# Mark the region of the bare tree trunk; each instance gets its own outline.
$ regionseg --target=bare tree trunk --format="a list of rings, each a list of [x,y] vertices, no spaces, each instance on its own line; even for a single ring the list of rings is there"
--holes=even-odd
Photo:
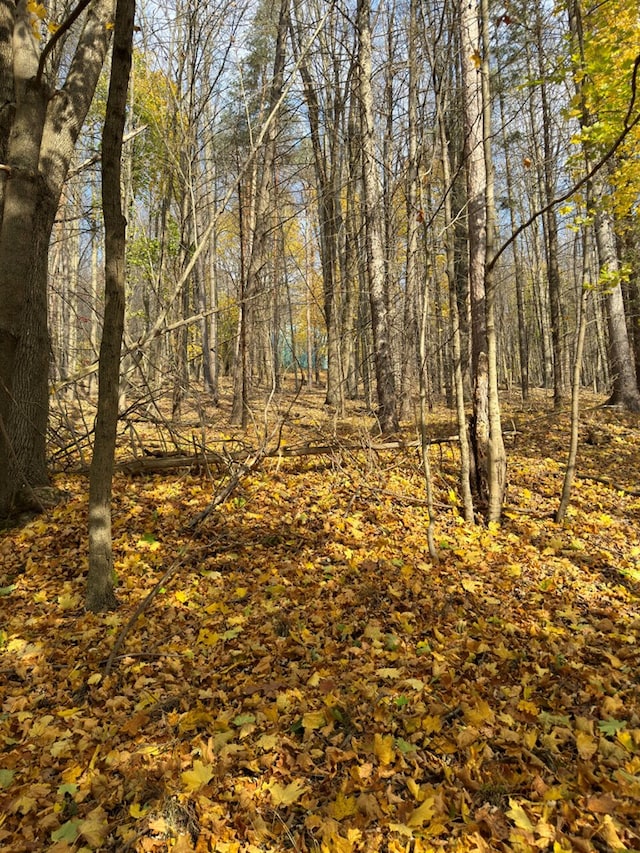
[[[620,406],[634,412],[640,412],[640,394],[638,388],[634,360],[627,329],[615,233],[611,215],[601,204],[597,210],[594,223],[601,279],[605,288],[607,308],[607,322],[609,337],[609,359],[612,377],[613,387],[606,404],[612,406]]]
[[[524,295],[524,285],[525,275],[519,242],[515,240],[512,246],[513,255],[517,314],[518,320],[518,341],[520,385],[522,399],[527,401],[529,394],[529,357],[528,334],[525,316]],[[514,196],[511,164],[510,157],[506,155],[504,165],[510,224],[512,232],[516,231],[517,224],[515,211],[516,207],[516,200]],[[502,131],[503,148],[507,149],[505,120],[506,114],[503,87],[500,83],[499,90],[499,101]]]
[[[489,493],[489,435],[487,339],[485,282],[487,227],[487,201],[486,194],[487,180],[484,147],[482,91],[478,11],[475,4],[460,0],[461,52],[464,126],[465,130],[465,160],[467,183],[468,256],[469,262],[468,270],[471,311],[471,371],[473,379],[473,416],[471,433],[476,475],[475,489],[482,501],[487,501]]]
[[[416,321],[416,295],[418,291],[418,264],[420,217],[418,201],[418,88],[419,76],[416,45],[417,37],[417,0],[411,0],[409,12],[408,57],[408,69],[409,75],[407,96],[408,112],[407,169],[406,181],[407,241],[407,249],[405,273],[406,279],[406,287],[404,309],[404,331],[402,341],[402,354],[403,368],[401,376],[401,386],[400,401],[402,417],[407,417],[410,411],[412,388],[416,372],[410,368],[416,363],[416,341],[420,339]],[[445,175],[444,182],[448,188],[449,177]],[[450,210],[450,199],[448,191],[446,197]],[[447,246],[451,236],[447,231]]]
[[[111,495],[118,412],[121,343],[124,327],[125,303],[125,276],[126,220],[122,211],[121,186],[121,155],[127,103],[127,93],[132,57],[132,42],[136,0],[117,0],[111,73],[102,145],[102,194],[105,231],[105,308],[99,367],[99,391],[94,448],[89,477],[89,569],[86,588],[86,609],[96,612],[114,609],[117,604],[113,588],[114,583],[111,532]]]
[[[9,513],[14,505],[31,503],[32,486],[47,483],[46,456],[46,433],[48,414],[49,338],[47,324],[47,263],[50,238],[62,187],[72,158],[75,143],[88,110],[110,38],[107,25],[114,3],[110,0],[91,3],[62,87],[55,92],[48,82],[50,53],[40,68],[41,47],[34,38],[26,2],[21,0],[15,5],[6,1],[0,4],[0,83],[6,97],[0,113],[0,149],[3,153],[0,181],[0,394],[0,490],[0,517]],[[64,23],[58,32],[64,38]]]
[[[385,295],[385,275],[384,246],[382,230],[381,190],[376,158],[372,79],[372,50],[370,20],[370,0],[359,0],[357,17],[358,39],[358,90],[360,101],[362,132],[363,177],[369,296],[371,308],[375,370],[378,403],[377,416],[381,431],[386,434],[396,432],[399,428],[395,385],[389,335],[389,318]]]
[[[498,366],[496,320],[496,279],[494,273],[494,263],[496,232],[494,172],[491,145],[491,102],[489,57],[490,45],[488,29],[490,20],[488,0],[481,0],[482,40],[483,53],[482,70],[483,147],[486,179],[486,243],[485,276],[488,386],[489,450],[488,464],[489,470],[489,487],[487,513],[487,522],[498,522],[501,516],[506,483],[507,462],[502,432],[498,384]]]
[[[303,36],[302,23],[298,17],[301,5],[295,4],[296,17],[295,26],[291,24],[292,42],[302,81],[311,141],[316,187],[320,258],[323,283],[323,304],[327,336],[327,374],[326,403],[343,412],[345,399],[341,339],[341,316],[339,247],[339,235],[342,224],[342,214],[340,201],[341,177],[340,139],[344,114],[345,94],[337,89],[325,93],[325,97],[331,101],[321,104],[323,83],[314,79],[311,69],[312,65],[302,53]],[[350,288],[350,281],[344,283],[344,289]],[[349,146],[352,137],[348,134]]]
[[[456,289],[455,254],[455,227],[453,222],[451,193],[447,192],[444,199],[444,211],[447,259],[447,274],[449,289],[449,306],[451,322],[453,365],[453,377],[460,448],[460,478],[463,508],[465,520],[469,523],[473,523],[474,519],[473,499],[471,489],[471,466],[469,437],[464,395],[464,383],[462,367],[460,323]],[[438,125],[443,171],[444,186],[448,188],[451,184],[451,171],[449,147],[444,117],[441,109],[438,109]]]
[[[570,499],[571,490],[575,477],[579,435],[579,400],[581,381],[582,360],[587,326],[586,319],[589,291],[586,287],[583,287],[578,324],[578,330],[574,363],[571,399],[571,423],[570,444],[560,503],[555,516],[556,523],[561,524],[564,520]]]

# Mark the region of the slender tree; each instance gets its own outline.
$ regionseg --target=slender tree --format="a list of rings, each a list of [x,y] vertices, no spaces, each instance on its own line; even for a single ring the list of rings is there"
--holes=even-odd
[[[125,297],[126,221],[122,210],[121,187],[121,167],[122,141],[126,117],[127,93],[131,66],[135,8],[135,0],[117,0],[109,91],[102,144],[102,198],[105,232],[105,306],[99,368],[98,406],[95,429],[95,440],[89,480],[89,568],[86,591],[86,608],[95,612],[113,609],[115,605],[111,527],[111,496],[118,413],[121,344],[124,327]]]
[[[377,416],[382,433],[393,433],[399,429],[396,391],[390,347],[389,315],[385,297],[385,270],[381,204],[382,196],[376,156],[372,77],[372,44],[370,0],[359,0],[357,10],[358,54],[358,90],[362,135],[362,157],[368,287],[371,311],[377,396],[378,400]]]

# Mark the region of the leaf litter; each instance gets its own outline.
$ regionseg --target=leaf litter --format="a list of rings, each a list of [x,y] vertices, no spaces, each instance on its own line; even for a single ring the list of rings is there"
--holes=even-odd
[[[203,475],[117,477],[113,532],[121,610],[101,616],[84,613],[86,499],[82,477],[59,477],[70,498],[49,513],[5,534],[0,543],[3,622],[0,634],[0,848],[12,851],[339,851],[616,851],[640,849],[640,499],[632,493],[640,472],[638,425],[612,416],[608,432],[621,436],[617,472],[608,445],[584,448],[582,468],[627,484],[628,492],[591,478],[578,480],[566,524],[552,523],[561,477],[567,422],[524,418],[509,463],[510,490],[503,525],[469,527],[457,512],[455,447],[434,451],[439,563],[433,565],[427,549],[423,480],[415,451],[266,461],[193,534],[184,523],[211,499],[211,485]],[[180,552],[185,564],[129,633],[112,674],[103,676],[105,660],[128,617]]]

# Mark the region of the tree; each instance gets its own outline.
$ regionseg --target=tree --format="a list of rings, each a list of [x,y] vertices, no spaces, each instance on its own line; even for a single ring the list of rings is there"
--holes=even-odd
[[[613,386],[607,405],[623,407],[640,413],[640,394],[626,320],[622,287],[623,271],[620,263],[614,218],[610,198],[611,163],[607,162],[590,183],[589,187],[600,272],[600,280],[606,294],[609,341],[609,355]],[[610,141],[611,130],[602,137],[602,123],[594,107],[599,102],[594,97],[593,84],[589,76],[594,60],[588,61],[583,13],[580,0],[570,0],[569,7],[570,28],[575,47],[576,65],[574,72],[576,83],[576,113],[582,131],[582,146],[588,172],[599,149]],[[621,116],[626,131],[633,127],[629,124],[634,106],[638,66],[637,61],[633,67],[631,82],[631,104],[618,115],[618,123]],[[594,30],[594,42],[598,43],[598,17],[592,23]]]
[[[113,587],[113,565],[111,535],[111,495],[118,412],[121,344],[124,327],[125,299],[126,221],[122,210],[121,187],[121,166],[122,144],[126,116],[127,94],[132,58],[132,43],[136,0],[117,0],[109,91],[102,143],[102,199],[105,233],[105,306],[99,368],[99,392],[94,445],[89,484],[89,570],[87,578],[86,609],[96,612],[113,609],[116,605]]]
[[[378,403],[377,415],[381,431],[385,433],[393,433],[399,429],[396,391],[390,347],[389,315],[385,297],[385,275],[384,248],[382,228],[382,196],[375,147],[375,134],[372,79],[372,40],[370,19],[371,11],[369,0],[359,0],[357,12],[358,54],[358,93],[362,134],[362,162],[368,286],[372,323],[375,372]]]
[[[0,358],[0,471],[6,472],[0,481],[0,517],[22,506],[39,506],[32,488],[47,484],[46,437],[48,414],[49,339],[47,324],[47,266],[50,239],[60,196],[81,127],[87,113],[104,61],[110,35],[109,23],[113,9],[113,0],[83,0],[42,47],[40,20],[30,12],[27,0],[0,0],[0,81],[2,105],[0,112]],[[69,35],[75,46],[73,54],[58,62]],[[57,82],[57,67],[67,69],[62,86]],[[84,20],[80,33],[71,32],[84,11]]]
[[[465,161],[467,181],[469,260],[469,289],[471,297],[473,401],[473,439],[478,493],[487,506],[488,521],[497,521],[500,516],[505,486],[506,462],[501,427],[498,394],[495,312],[494,244],[495,240],[493,171],[490,143],[490,115],[488,41],[488,13],[484,0],[482,4],[482,15],[474,3],[460,3],[460,46],[462,57],[463,112],[465,123]],[[480,16],[483,24],[482,35],[479,26]]]
[[[345,305],[351,305],[353,283],[349,275],[341,276],[340,254],[348,258],[349,236],[345,235],[344,252],[341,244],[341,233],[350,226],[344,220],[340,201],[345,155],[340,143],[341,138],[347,135],[347,147],[352,143],[352,134],[344,131],[345,113],[351,76],[343,71],[347,59],[344,54],[349,33],[339,31],[336,23],[337,13],[333,7],[329,11],[326,31],[320,34],[317,62],[311,50],[306,58],[302,52],[304,23],[301,17],[303,4],[294,4],[295,17],[290,26],[293,51],[298,61],[312,150],[318,227],[319,252],[323,283],[323,305],[327,337],[327,385],[326,402],[340,411],[344,410],[344,375],[348,370],[349,356],[343,353],[342,341],[352,341],[351,329],[341,330],[341,313]],[[347,192],[352,194],[354,190],[353,182],[349,180]],[[347,218],[354,208],[347,203]]]

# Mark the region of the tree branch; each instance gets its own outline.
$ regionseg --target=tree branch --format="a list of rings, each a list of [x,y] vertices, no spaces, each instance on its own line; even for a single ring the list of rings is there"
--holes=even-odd
[[[610,148],[594,165],[588,172],[567,191],[554,199],[546,205],[532,214],[528,219],[517,228],[494,255],[487,264],[487,270],[491,271],[500,257],[505,251],[517,238],[523,232],[540,217],[558,205],[567,200],[577,192],[594,177],[613,156],[629,134],[640,122],[640,112],[636,115],[634,119],[630,121],[637,94],[637,79],[640,68],[640,54],[635,61],[631,80],[632,95],[630,105],[624,120],[623,129]]]

